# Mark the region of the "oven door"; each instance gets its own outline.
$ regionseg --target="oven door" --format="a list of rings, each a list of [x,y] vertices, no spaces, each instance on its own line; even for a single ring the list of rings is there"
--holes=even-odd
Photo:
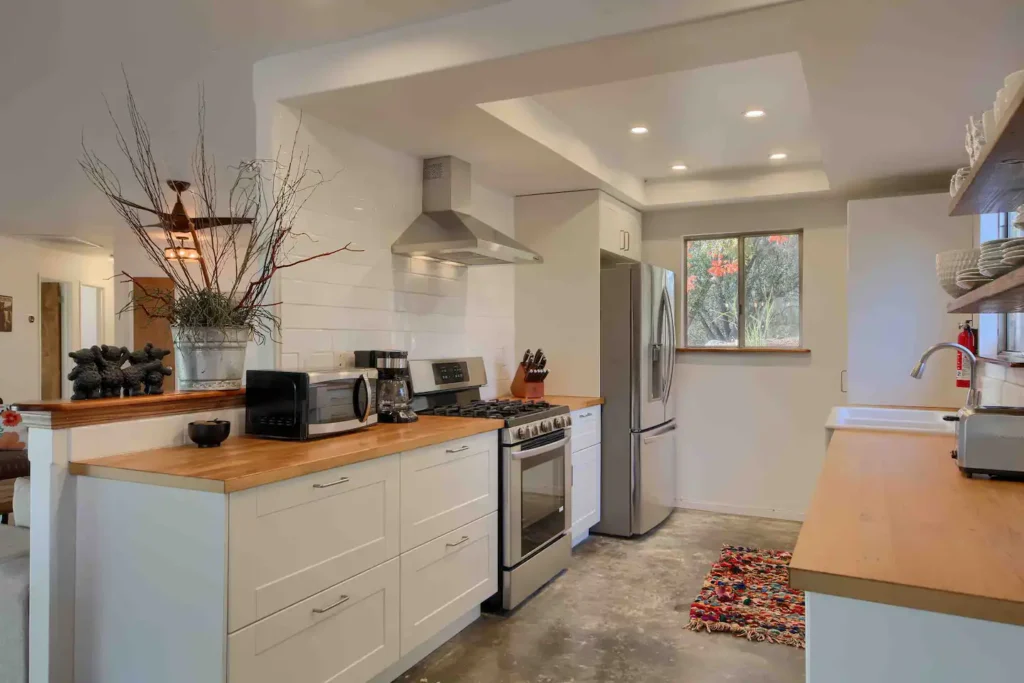
[[[355,373],[348,373],[344,376],[313,382],[309,384],[306,417],[307,433],[310,438],[355,429],[377,422],[375,406],[375,390],[376,378],[369,375],[371,371]]]
[[[532,439],[516,445],[503,447],[504,493],[503,566],[511,568],[538,552],[560,537],[569,529],[571,522],[570,497],[570,429]]]

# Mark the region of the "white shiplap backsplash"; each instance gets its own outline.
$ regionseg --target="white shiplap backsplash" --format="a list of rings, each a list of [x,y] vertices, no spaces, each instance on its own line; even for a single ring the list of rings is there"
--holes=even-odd
[[[348,353],[357,349],[393,348],[409,350],[411,359],[479,355],[485,358],[488,376],[485,397],[507,392],[514,366],[514,277],[517,266],[487,266],[467,268],[391,255],[390,245],[421,211],[421,160],[390,149],[304,114],[298,149],[309,149],[310,165],[332,180],[317,190],[301,211],[295,229],[309,236],[295,241],[291,260],[336,249],[348,243],[365,251],[341,253],[281,271],[279,279],[282,327],[279,367],[283,369],[329,367],[344,364]],[[474,184],[472,190],[473,214],[510,236],[514,231],[513,198]],[[277,140],[290,143],[298,120],[296,113],[281,106],[274,128]]]

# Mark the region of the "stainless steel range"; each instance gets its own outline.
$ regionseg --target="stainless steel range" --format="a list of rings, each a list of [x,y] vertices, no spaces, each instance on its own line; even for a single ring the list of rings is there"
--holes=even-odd
[[[411,405],[418,415],[503,419],[506,426],[499,431],[501,461],[499,488],[500,537],[499,590],[495,605],[507,610],[514,608],[566,568],[570,558],[571,424],[569,408],[540,401],[502,400],[481,400],[479,388],[486,384],[486,373],[482,358],[409,360],[414,399]]]

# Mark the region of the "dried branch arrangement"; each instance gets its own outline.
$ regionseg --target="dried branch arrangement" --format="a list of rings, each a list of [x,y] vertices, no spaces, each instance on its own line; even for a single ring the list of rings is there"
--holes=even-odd
[[[126,101],[130,130],[126,133],[108,105],[120,150],[130,166],[135,180],[149,206],[126,199],[115,171],[83,143],[83,155],[79,162],[89,179],[107,198],[150,258],[174,284],[174,292],[146,290],[128,271],[119,273],[134,286],[132,297],[121,312],[140,309],[151,317],[164,318],[182,329],[246,327],[260,343],[280,329],[280,321],[273,311],[277,303],[265,302],[274,275],[281,270],[343,251],[360,251],[349,243],[340,248],[300,259],[290,258],[296,237],[305,236],[293,229],[297,214],[316,189],[326,182],[321,173],[308,167],[309,152],[298,150],[298,128],[289,151],[272,159],[241,161],[227,194],[227,216],[217,216],[219,200],[214,157],[207,150],[205,136],[205,96],[200,88],[197,141],[192,157],[193,182],[190,190],[195,198],[196,216],[186,217],[180,201],[180,193],[189,189],[191,184],[170,179],[166,184],[179,193],[179,201],[169,212],[150,137],[126,77]],[[165,257],[165,247],[175,247],[182,238],[191,239],[199,258]],[[145,225],[142,212],[159,216],[158,224]]]

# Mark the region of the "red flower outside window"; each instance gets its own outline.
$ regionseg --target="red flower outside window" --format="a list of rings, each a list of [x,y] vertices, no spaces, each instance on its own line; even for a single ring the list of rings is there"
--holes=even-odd
[[[786,242],[790,239],[791,235],[772,235],[768,237],[768,242],[771,243],[782,244]]]
[[[697,281],[696,283],[697,277],[696,275],[689,275],[687,278],[686,287],[686,291],[689,292],[696,288]]]

